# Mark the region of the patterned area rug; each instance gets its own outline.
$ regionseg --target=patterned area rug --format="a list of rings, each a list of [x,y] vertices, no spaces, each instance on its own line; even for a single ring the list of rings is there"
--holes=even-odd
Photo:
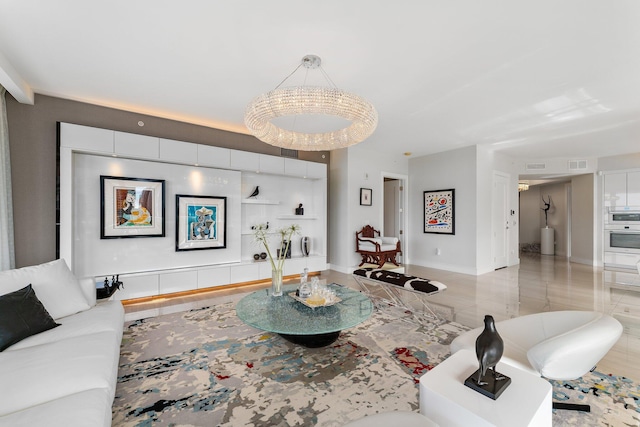
[[[236,317],[233,303],[225,303],[213,307],[155,317],[126,324],[121,352],[118,384],[113,410],[113,426],[341,426],[349,421],[382,411],[407,410],[418,412],[418,378],[447,357],[451,340],[468,328],[454,323],[448,323],[432,328],[409,323],[387,313],[376,311],[368,321],[343,333],[335,343],[325,348],[309,349],[292,344],[277,335],[262,332],[244,324]],[[553,382],[555,399],[592,404],[592,413],[573,413],[569,411],[556,411],[553,416],[554,425],[583,426],[638,426],[638,384],[627,379],[593,372],[576,382]]]

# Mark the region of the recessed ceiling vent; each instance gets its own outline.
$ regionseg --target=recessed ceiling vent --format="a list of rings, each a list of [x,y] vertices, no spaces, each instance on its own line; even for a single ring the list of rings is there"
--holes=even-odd
[[[281,155],[282,157],[286,157],[298,159],[298,150],[291,149],[281,148]]]
[[[586,170],[587,168],[587,161],[585,160],[571,160],[569,161],[568,162],[568,169],[573,171],[576,170]]]
[[[526,170],[545,170],[546,168],[546,164],[544,163],[527,163],[525,166]]]

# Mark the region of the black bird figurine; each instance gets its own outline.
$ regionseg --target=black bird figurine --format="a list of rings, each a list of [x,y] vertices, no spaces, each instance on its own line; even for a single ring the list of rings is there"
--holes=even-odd
[[[255,190],[253,192],[248,198],[255,197],[257,197],[259,193],[259,186],[256,186]]]
[[[488,384],[482,380],[487,372],[487,370],[491,370],[494,378],[496,381],[506,378],[495,372],[495,367],[503,355],[504,347],[503,341],[496,329],[494,320],[492,316],[486,315],[484,319],[485,328],[476,340],[476,353],[479,363],[478,377],[476,383],[480,386]]]

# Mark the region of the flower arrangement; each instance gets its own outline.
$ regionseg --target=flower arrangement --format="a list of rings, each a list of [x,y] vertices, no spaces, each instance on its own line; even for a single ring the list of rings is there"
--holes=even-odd
[[[267,224],[259,224],[253,227],[254,241],[264,246],[273,270],[282,270],[284,265],[285,257],[288,252],[291,241],[291,237],[295,234],[300,234],[301,227],[299,225],[295,224],[277,230],[276,233],[280,235],[280,243],[279,248],[283,248],[274,260],[268,244],[269,236]]]

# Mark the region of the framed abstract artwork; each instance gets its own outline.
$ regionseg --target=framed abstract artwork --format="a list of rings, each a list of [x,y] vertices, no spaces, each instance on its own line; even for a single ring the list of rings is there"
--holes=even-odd
[[[434,233],[455,235],[455,189],[448,189],[446,190],[424,191],[424,233]]]
[[[367,206],[372,206],[372,189],[364,188],[360,188],[360,205]]]
[[[100,239],[147,237],[165,237],[165,229],[164,180],[107,176],[100,176],[101,215],[100,220],[101,234]]]
[[[176,195],[176,251],[215,249],[226,248],[226,197],[189,195]]]

